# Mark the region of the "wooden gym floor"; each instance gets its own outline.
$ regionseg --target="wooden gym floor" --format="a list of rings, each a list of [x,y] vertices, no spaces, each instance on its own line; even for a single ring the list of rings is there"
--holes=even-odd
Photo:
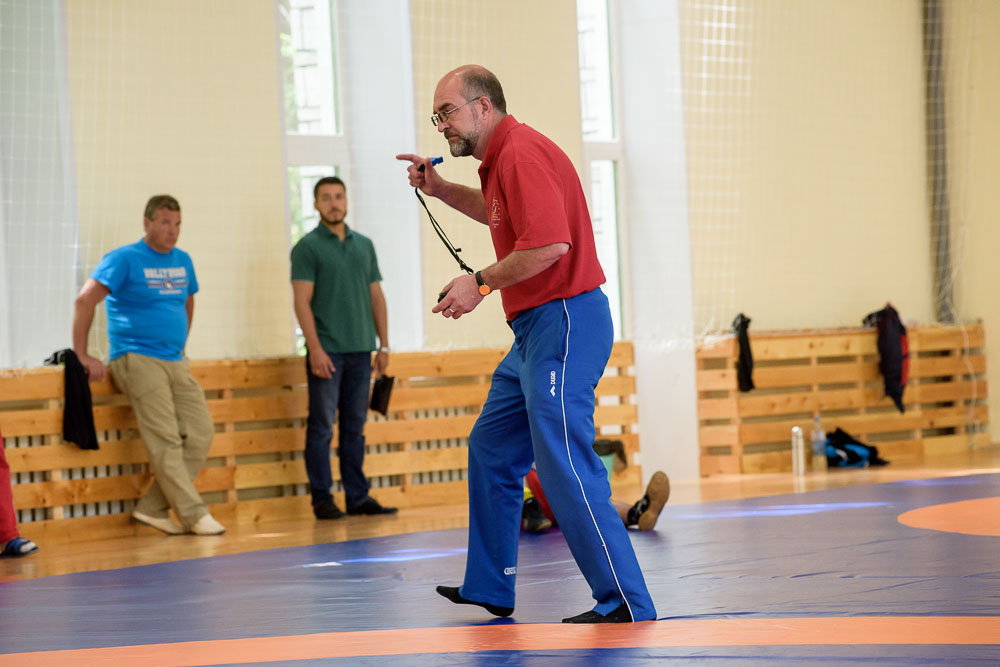
[[[998,664],[1000,653],[1000,448],[927,461],[920,467],[897,462],[885,468],[815,473],[802,478],[773,474],[672,482],[672,494],[655,531],[630,533],[658,611],[657,622],[610,626],[564,626],[558,619],[589,609],[593,601],[558,531],[521,537],[517,609],[511,619],[496,619],[476,607],[454,606],[432,592],[435,584],[461,584],[467,520],[465,506],[407,510],[394,517],[351,517],[330,523],[303,519],[232,526],[223,537],[167,536],[140,526],[132,537],[92,541],[41,541],[41,552],[22,559],[0,559],[0,664],[273,664],[299,660],[303,664],[641,664],[673,659],[706,663],[843,662],[862,664],[933,662]],[[632,502],[643,490],[625,489],[617,497]]]

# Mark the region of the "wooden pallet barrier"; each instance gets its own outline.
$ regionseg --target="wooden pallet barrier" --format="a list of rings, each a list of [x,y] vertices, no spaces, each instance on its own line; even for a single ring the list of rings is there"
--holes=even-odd
[[[146,454],[129,404],[109,381],[91,384],[100,450],[83,450],[62,440],[63,369],[45,368],[19,371],[0,371],[0,425],[13,478],[15,503],[21,523],[33,523],[31,533],[98,536],[129,533],[131,504],[151,483]],[[220,520],[252,521],[289,516],[309,517],[309,497],[302,453],[308,406],[304,362],[300,357],[192,362],[192,371],[204,389],[217,429],[208,460],[195,483]],[[367,423],[365,471],[372,483],[372,494],[385,504],[407,507],[460,503],[466,500],[467,436],[487,396],[491,373],[507,351],[500,349],[393,354],[388,372],[396,378],[388,418],[371,412]],[[638,450],[632,344],[616,343],[604,378],[599,385],[595,419],[600,436],[623,439],[631,462]],[[638,465],[616,474],[615,483],[637,485],[641,477]],[[335,484],[339,479],[338,466],[333,462]],[[335,494],[342,507],[343,494]]]
[[[938,326],[909,329],[910,374],[903,398],[905,411],[902,415],[884,394],[883,380],[878,368],[876,333],[870,329],[805,332],[750,334],[756,390],[739,392],[735,367],[738,357],[738,346],[733,336],[700,340],[696,350],[701,475],[791,471],[790,434],[793,426],[800,426],[808,440],[813,417],[819,416],[826,431],[840,427],[862,441],[877,446],[882,457],[892,461],[960,451],[989,445],[985,344],[982,324],[965,326]]]

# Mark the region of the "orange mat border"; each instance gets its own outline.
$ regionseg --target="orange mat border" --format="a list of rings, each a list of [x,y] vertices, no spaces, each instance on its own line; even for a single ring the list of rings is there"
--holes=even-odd
[[[905,617],[847,617],[685,620],[606,625],[516,624],[383,630],[140,645],[85,649],[0,654],[0,662],[7,667],[45,664],[76,665],[125,664],[142,667],[299,660],[348,657],[424,654],[456,654],[484,651],[611,649],[699,646],[885,645],[1000,645],[1000,617]]]

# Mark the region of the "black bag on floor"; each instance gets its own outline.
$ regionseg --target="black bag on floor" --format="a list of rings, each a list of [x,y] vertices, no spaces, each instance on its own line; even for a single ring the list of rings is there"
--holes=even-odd
[[[859,441],[849,434],[838,427],[835,431],[827,433],[826,446],[827,464],[829,468],[863,467],[888,465],[889,461],[879,457],[877,448]]]

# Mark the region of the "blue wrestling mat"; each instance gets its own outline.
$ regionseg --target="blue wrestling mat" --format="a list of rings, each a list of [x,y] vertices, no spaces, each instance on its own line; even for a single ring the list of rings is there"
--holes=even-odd
[[[454,605],[434,593],[436,584],[459,585],[465,565],[465,529],[459,529],[273,550],[0,583],[0,655],[26,652],[421,628],[428,630],[472,626],[552,623],[592,607],[589,591],[558,531],[521,537],[516,609],[511,619],[496,619],[477,607]],[[918,508],[1000,495],[1000,474],[986,474],[910,481],[732,501],[666,507],[654,532],[629,531],[659,615],[658,627],[677,620],[772,619],[829,619],[834,633],[837,619],[907,617],[1000,617],[1000,536],[962,534],[905,526],[896,518]],[[405,664],[496,664],[502,662],[560,664],[633,664],[673,657],[703,657],[729,663],[837,660],[875,664],[956,661],[1000,663],[1000,643],[988,637],[979,642],[888,645],[865,639],[860,646],[831,634],[831,645],[708,645],[460,652],[406,653]],[[304,664],[385,664],[386,658],[359,655],[300,661]]]

